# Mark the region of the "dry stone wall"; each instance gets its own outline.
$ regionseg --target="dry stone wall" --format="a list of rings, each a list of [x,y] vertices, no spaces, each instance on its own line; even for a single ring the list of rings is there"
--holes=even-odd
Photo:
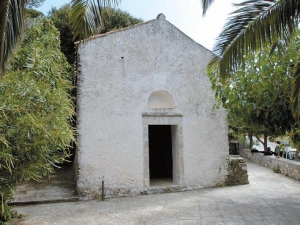
[[[262,154],[264,153],[251,153],[251,151],[247,149],[241,149],[239,154],[243,157],[255,162],[261,165],[270,169],[277,170],[278,168],[278,172],[279,172],[289,177],[293,178],[297,180],[300,180],[300,163],[290,160],[282,158],[277,158],[273,156],[266,156]]]
[[[226,180],[225,183],[226,186],[241,185],[245,184],[249,184],[247,169],[246,161],[244,158],[237,156],[230,156],[230,158],[228,162],[228,175]]]

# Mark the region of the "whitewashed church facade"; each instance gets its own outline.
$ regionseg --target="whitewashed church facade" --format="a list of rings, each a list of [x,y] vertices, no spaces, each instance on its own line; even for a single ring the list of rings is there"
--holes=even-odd
[[[210,82],[206,75],[206,65],[213,56],[211,52],[191,39],[166,20],[161,13],[156,19],[117,31],[95,36],[83,43],[78,43],[78,92],[77,96],[78,150],[76,157],[77,190],[82,198],[92,198],[101,194],[101,181],[105,182],[105,196],[125,196],[157,192],[185,190],[216,186],[224,183],[227,174],[228,146],[226,114],[225,110],[215,108],[214,92],[212,91]]]

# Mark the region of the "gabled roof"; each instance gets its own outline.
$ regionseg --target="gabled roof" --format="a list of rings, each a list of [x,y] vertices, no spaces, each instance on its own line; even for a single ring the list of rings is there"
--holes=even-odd
[[[98,38],[105,37],[109,35],[122,32],[142,26],[154,22],[152,21],[160,20],[164,20],[166,21],[176,29],[182,33],[185,36],[190,39],[194,42],[199,45],[203,48],[210,52],[211,52],[210,50],[205,47],[194,40],[190,37],[184,33],[179,29],[171,23],[165,19],[167,18],[165,16],[163,13],[159,13],[161,14],[158,14],[157,18],[155,19],[140,23],[124,28],[123,28],[116,30],[112,31],[102,34],[95,35],[83,40],[75,42],[75,45]]]

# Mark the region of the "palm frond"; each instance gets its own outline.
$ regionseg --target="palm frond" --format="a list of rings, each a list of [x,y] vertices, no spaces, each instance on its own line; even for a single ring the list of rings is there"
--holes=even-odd
[[[298,62],[294,68],[292,82],[292,110],[295,118],[299,118],[300,116],[300,97],[299,99],[300,91],[300,61],[298,61]]]
[[[213,50],[214,54],[216,55],[209,64],[208,67],[218,63],[220,76],[222,80],[233,74],[235,70],[243,61],[244,56],[251,52],[262,49],[264,45],[273,43],[277,40],[284,40],[288,41],[294,34],[297,28],[300,11],[300,0],[271,0],[267,1],[261,0],[250,0],[235,5],[238,9],[232,13],[222,32],[217,39],[217,44]]]
[[[5,67],[5,63],[6,63],[10,54],[14,48],[16,43],[20,36],[22,29],[24,25],[25,13],[25,5],[29,0],[1,0],[0,3],[0,77],[3,76],[4,71]]]
[[[72,0],[71,3],[70,21],[72,29],[73,35],[74,37],[78,37],[80,41],[81,40],[86,38],[92,35],[97,34],[102,23],[101,15],[102,13],[102,8],[117,6],[120,0]]]
[[[203,13],[203,17],[205,15],[207,10],[214,1],[215,0],[202,0],[202,5]]]
[[[281,36],[281,39],[277,39],[272,42],[270,46],[271,47],[270,50],[269,56],[271,56],[275,51],[276,49],[279,53],[283,54],[284,54],[284,53],[290,42],[291,34],[285,30],[284,33],[285,34]]]

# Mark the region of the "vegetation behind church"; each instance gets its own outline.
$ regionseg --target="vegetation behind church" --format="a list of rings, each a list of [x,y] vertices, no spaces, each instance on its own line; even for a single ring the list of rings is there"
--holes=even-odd
[[[218,100],[228,111],[228,121],[232,129],[248,135],[250,137],[255,136],[258,138],[264,136],[263,144],[266,152],[267,150],[267,137],[285,135],[287,131],[290,131],[295,121],[292,114],[291,87],[293,69],[297,62],[299,43],[299,39],[296,35],[288,47],[278,48],[270,55],[270,47],[266,47],[262,50],[256,53],[249,54],[244,61],[244,65],[239,66],[234,76],[227,78],[223,84],[217,71],[213,70],[208,73],[210,78]]]
[[[79,41],[78,37],[74,37],[71,30],[70,19],[70,9],[71,11],[70,5],[66,4],[58,9],[54,8],[51,9],[47,17],[52,20],[57,29],[60,31],[61,50],[65,55],[69,63],[73,64],[75,60],[75,48],[74,41]],[[143,20],[134,17],[125,11],[119,9],[107,8],[103,8],[102,11],[102,20],[103,24],[99,29],[98,33],[101,34],[112,31],[131,26],[135,24],[143,22]]]

